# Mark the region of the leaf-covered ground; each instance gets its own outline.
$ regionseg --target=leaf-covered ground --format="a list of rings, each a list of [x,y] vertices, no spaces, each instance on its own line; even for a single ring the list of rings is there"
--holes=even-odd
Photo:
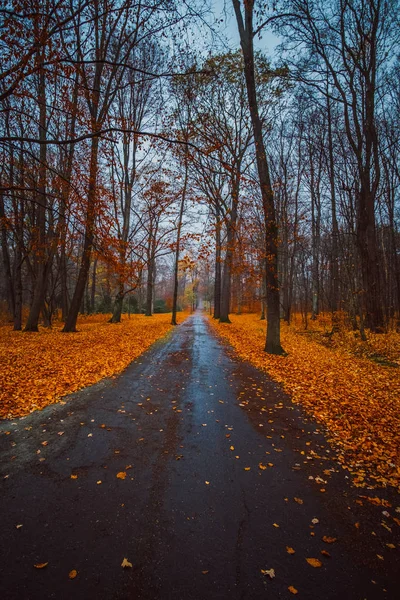
[[[62,325],[57,325],[51,330],[42,328],[38,333],[15,332],[8,326],[0,327],[0,418],[10,418],[19,417],[58,401],[61,397],[120,372],[155,341],[166,334],[171,328],[171,314],[157,314],[150,318],[139,315],[124,318],[120,324],[107,323],[107,315],[99,315],[85,318],[78,322],[78,332],[67,334],[61,332]]]
[[[329,430],[331,442],[338,448],[338,459],[352,473],[355,484],[361,486],[373,484],[398,487],[400,483],[400,369],[375,363],[369,358],[355,357],[354,347],[342,341],[327,347],[312,336],[302,334],[294,328],[282,325],[282,344],[289,356],[284,357],[268,355],[263,350],[265,343],[265,321],[260,321],[259,315],[231,315],[232,324],[221,324],[210,319],[211,323],[223,337],[227,339],[241,357],[266,372],[283,386],[297,404],[301,405]],[[380,336],[379,342],[384,350],[384,336]],[[397,342],[397,338],[388,342],[391,348]]]

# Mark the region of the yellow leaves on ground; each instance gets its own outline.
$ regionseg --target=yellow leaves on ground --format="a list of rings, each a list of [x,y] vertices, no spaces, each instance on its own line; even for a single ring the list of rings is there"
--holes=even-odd
[[[77,574],[78,574],[76,570],[74,569],[69,572],[69,578],[72,579],[76,578]]]
[[[47,562],[43,563],[40,563],[34,564],[34,567],[37,569],[42,569],[46,567],[49,563]]]
[[[295,552],[295,551],[292,547],[286,546],[286,550],[288,554],[294,554]]]
[[[116,476],[119,479],[124,480],[126,477],[126,472],[118,472]]]
[[[172,328],[170,314],[159,314],[150,318],[139,315],[124,318],[120,324],[107,323],[108,315],[98,315],[78,321],[78,333],[64,334],[60,323],[51,330],[41,329],[39,333],[13,332],[9,326],[0,327],[0,418],[12,418],[22,416],[55,402],[63,396],[120,372],[142,353],[155,341],[166,334]]]
[[[322,566],[322,562],[319,559],[315,558],[306,558],[306,560],[312,567],[317,568],[321,567]]]
[[[294,593],[294,595],[298,593],[298,590],[293,586],[289,586],[288,589],[293,595]]]
[[[400,370],[393,367],[381,365],[366,357],[359,349],[361,342],[357,342],[355,349],[347,340],[351,338],[343,333],[339,341],[327,347],[326,338],[316,332],[306,333],[282,324],[282,345],[288,353],[287,358],[264,353],[265,339],[265,323],[254,315],[230,315],[232,324],[221,324],[213,320],[209,321],[220,334],[230,342],[240,356],[266,372],[275,380],[280,383],[296,402],[300,403],[320,422],[327,426],[333,436],[332,441],[339,450],[338,460],[348,468],[355,478],[355,485],[362,486],[366,485],[365,476],[373,477],[378,484],[398,487],[400,479]],[[369,356],[371,357],[372,347],[379,347],[392,361],[397,353],[389,351],[391,344],[398,350],[400,342],[400,334],[385,334],[380,336],[371,336]],[[389,336],[393,342],[384,341],[384,336]]]

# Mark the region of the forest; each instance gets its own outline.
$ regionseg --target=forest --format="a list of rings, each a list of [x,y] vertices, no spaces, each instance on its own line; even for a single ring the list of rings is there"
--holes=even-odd
[[[172,310],[194,303],[201,297],[219,321],[228,322],[230,312],[259,311],[268,317],[272,352],[280,352],[279,323],[300,312],[305,325],[322,313],[331,313],[332,332],[343,319],[365,340],[367,331],[382,333],[398,328],[400,307],[399,164],[399,128],[400,100],[398,3],[384,0],[286,0],[269,6],[248,2],[242,17],[240,2],[234,2],[242,50],[229,48],[207,3],[113,1],[30,0],[2,2],[1,56],[1,193],[0,197],[2,314],[18,330],[37,331],[40,322],[49,327],[54,319],[62,319],[66,333],[75,330],[79,313],[112,312],[112,322],[120,322],[122,312],[151,313]],[[273,59],[258,48],[267,29],[280,38]]]
[[[397,597],[400,512],[400,3],[396,0],[0,0],[0,511],[5,544],[0,545],[0,596],[11,600],[51,598],[84,600],[245,599],[284,598],[384,600]]]

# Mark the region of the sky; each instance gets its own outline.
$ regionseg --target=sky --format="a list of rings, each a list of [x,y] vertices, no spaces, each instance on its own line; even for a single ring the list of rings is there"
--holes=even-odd
[[[238,30],[236,20],[234,14],[231,0],[212,0],[213,10],[214,14],[223,22],[219,24],[221,34],[228,38],[229,45],[233,48],[238,48],[240,44]],[[257,36],[255,40],[255,48],[264,51],[271,58],[276,47],[281,40],[266,28],[260,41]]]

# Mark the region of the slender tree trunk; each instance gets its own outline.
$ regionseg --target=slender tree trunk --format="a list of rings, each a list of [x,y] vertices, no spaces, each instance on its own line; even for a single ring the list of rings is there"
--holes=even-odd
[[[96,210],[97,183],[99,138],[96,136],[92,137],[91,150],[89,180],[84,242],[82,258],[77,281],[67,318],[62,332],[75,332],[78,315],[84,296],[88,274],[90,269],[91,255],[94,239],[94,235]]]
[[[338,251],[339,233],[336,206],[335,171],[333,146],[330,98],[327,93],[327,112],[328,138],[329,176],[331,200],[332,226],[332,241],[330,261],[331,292],[330,294],[332,317],[332,323],[333,329],[337,329],[338,325],[337,313],[338,309],[339,293],[339,255]]]
[[[231,322],[229,318],[231,298],[232,272],[233,256],[236,234],[236,229],[238,213],[239,190],[240,174],[240,165],[236,165],[236,173],[233,175],[231,185],[231,210],[230,215],[226,217],[227,236],[226,249],[222,275],[221,295],[220,306],[220,322],[229,323]]]
[[[46,166],[47,154],[47,147],[45,143],[42,143],[39,152],[39,171],[37,219],[37,262],[38,268],[34,285],[33,299],[25,328],[25,331],[37,332],[40,314],[44,303],[50,267],[50,260],[46,242],[46,220],[47,206],[46,183],[47,170]],[[39,92],[38,96],[39,108],[39,138],[42,142],[46,142],[47,116],[46,91],[46,77],[43,65],[44,57],[40,56],[40,61],[42,62],[39,73]]]
[[[1,241],[3,265],[4,270],[8,307],[9,313],[13,318],[15,311],[15,300],[13,280],[12,276],[7,234],[5,211],[3,195],[0,193],[0,219]]]
[[[219,206],[216,209],[216,229],[215,233],[216,237],[215,258],[215,268],[214,291],[214,308],[213,319],[219,319],[221,314],[221,224],[221,220],[219,210]]]
[[[232,0],[236,16],[244,59],[244,68],[249,106],[256,150],[256,157],[263,207],[266,242],[265,253],[267,292],[267,331],[265,351],[274,354],[284,354],[280,339],[280,300],[278,274],[278,254],[277,250],[278,238],[278,230],[276,221],[274,200],[263,136],[262,123],[259,114],[256,89],[253,38],[254,34],[253,23],[254,0],[247,0],[244,4],[244,21],[239,0]]]
[[[171,325],[177,325],[176,315],[177,315],[178,286],[179,257],[180,249],[180,243],[182,224],[185,204],[187,187],[188,177],[188,153],[186,147],[185,156],[185,171],[182,192],[179,215],[177,234],[175,257],[174,272],[174,284],[173,297],[172,314]]]
[[[151,255],[148,264],[147,282],[146,289],[146,299],[145,312],[145,316],[152,316],[153,312],[153,291],[154,269],[154,259]]]

